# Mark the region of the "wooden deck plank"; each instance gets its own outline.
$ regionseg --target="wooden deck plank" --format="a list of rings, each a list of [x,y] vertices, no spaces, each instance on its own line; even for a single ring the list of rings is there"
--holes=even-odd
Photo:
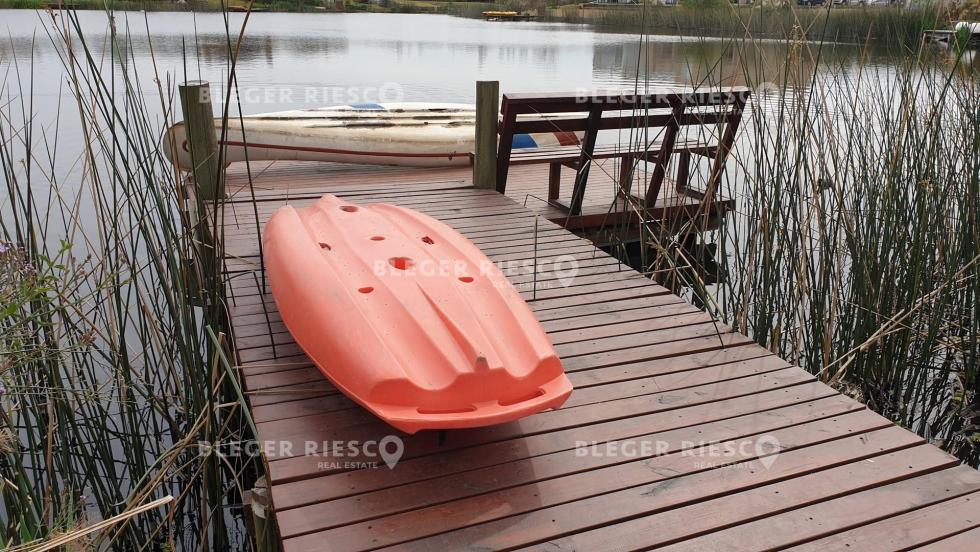
[[[571,408],[639,396],[672,392],[759,375],[761,381],[765,379],[765,374],[780,375],[775,373],[785,370],[794,370],[794,368],[776,365],[772,367],[755,362],[748,365],[744,364],[725,364],[695,371],[636,379],[618,383],[579,388],[574,398],[569,398],[564,408]],[[320,424],[334,431],[347,431],[357,426],[364,428],[378,425],[375,417],[361,408],[347,410],[333,409],[303,420],[293,418],[259,423],[263,431],[269,434],[288,436],[294,432],[297,424]],[[388,431],[387,427],[380,426],[381,430]]]
[[[717,399],[758,394],[764,391],[795,393],[795,388],[813,380],[812,376],[798,369],[793,369],[748,379],[716,382],[693,389],[678,390],[665,397],[645,395],[608,400],[603,402],[545,412],[510,423],[451,433],[443,444],[428,434],[404,437],[405,450],[403,458],[443,452],[458,448],[537,434],[625,417],[638,416],[685,406],[710,403]],[[290,468],[307,464],[305,453],[323,453],[322,443],[338,440],[377,440],[392,433],[392,429],[377,419],[371,423],[348,428],[335,428],[325,425],[330,416],[313,416],[305,418],[295,419],[288,434],[276,433],[276,441],[291,444],[291,452],[277,452],[267,455],[272,482],[292,477]],[[312,450],[304,449],[303,441],[314,441],[317,446]],[[264,427],[258,425],[260,434]]]
[[[947,456],[945,463],[941,451],[929,445],[922,445],[914,448],[874,457],[874,462],[863,461],[789,480],[671,511],[651,519],[635,520],[549,541],[549,549],[559,550],[588,549],[603,539],[615,538],[618,547],[626,551],[673,542],[672,550],[718,550],[685,546],[702,532],[722,529],[738,523],[771,517],[799,506],[839,498],[834,504],[856,506],[866,509],[886,509],[932,502],[979,488],[976,471],[958,467],[956,461]],[[725,541],[725,549],[764,549],[766,534],[753,533],[751,538],[760,540],[760,545],[755,547],[744,541]],[[907,467],[902,459],[911,461]],[[797,530],[805,530],[796,524]]]
[[[744,366],[753,371],[788,366],[785,362],[763,350],[747,347],[736,347],[683,356],[676,359],[664,359],[570,373],[569,379],[577,389],[610,383],[621,382],[642,378],[684,373],[720,365],[730,365],[730,369],[737,370]],[[318,398],[339,392],[325,381],[315,392],[303,388],[294,396],[286,393],[264,400],[254,400],[264,398],[260,393],[253,393],[253,420],[260,422],[282,419],[336,409],[330,401],[319,402]],[[316,370],[310,365],[290,368],[297,370]],[[261,373],[268,373],[263,366]]]
[[[924,544],[943,540],[967,526],[980,527],[980,492],[976,492],[977,482],[972,487],[972,493],[949,498],[970,488],[956,485],[958,480],[950,478],[949,484],[930,489],[936,494],[915,496],[906,502],[899,502],[890,497],[886,500],[877,500],[871,496],[864,496],[865,502],[838,500],[807,509],[809,525],[836,529],[847,524],[857,525],[861,521],[874,519],[878,521],[790,548],[795,552],[812,552],[849,549],[865,552],[885,552],[910,549]],[[956,550],[968,550],[980,547],[980,540],[975,537],[971,545],[964,544]],[[975,471],[965,467],[955,469],[966,479]],[[862,509],[855,508],[869,500],[874,502],[872,506]],[[817,531],[812,529],[796,536],[798,540]],[[771,533],[767,533],[767,542],[775,541]],[[850,512],[852,517],[841,519]],[[783,542],[793,542],[784,537]],[[895,515],[909,509],[907,513]],[[807,526],[801,523],[797,528]],[[956,472],[947,470],[950,475]]]
[[[445,443],[440,443],[438,435],[420,434],[404,440],[405,451],[399,464],[398,474],[384,474],[389,484],[411,473],[401,465],[407,460],[423,458],[430,462],[434,454],[440,469],[445,469],[451,455],[458,449],[483,450],[483,445],[504,444],[502,449],[490,447],[494,455],[487,458],[476,459],[463,455],[470,462],[499,463],[510,447],[516,446],[521,453],[531,440],[540,435],[546,435],[551,446],[565,446],[577,439],[601,440],[604,436],[595,432],[611,432],[616,428],[631,427],[644,422],[652,424],[666,422],[677,425],[688,424],[735,415],[724,408],[745,409],[754,412],[776,408],[789,402],[803,403],[827,396],[828,387],[815,383],[792,386],[792,390],[780,388],[755,394],[745,392],[744,386],[734,396],[722,395],[711,401],[686,402],[679,394],[672,394],[666,399],[673,404],[649,409],[626,409],[620,400],[618,404],[607,403],[578,407],[575,414],[590,414],[592,418],[544,431],[513,431],[522,429],[516,424],[497,430],[497,439],[487,438],[483,431],[453,432],[448,434]],[[345,468],[323,468],[322,461],[334,459],[329,455],[320,453],[286,458],[269,463],[269,477],[276,483],[308,479],[343,471]],[[708,404],[721,410],[709,413],[707,408],[691,408]],[[652,402],[642,398],[631,402],[647,403]],[[534,426],[539,430],[544,422],[537,422]],[[592,435],[592,439],[585,439],[585,435]]]
[[[576,285],[562,285],[550,286],[543,283],[534,290],[525,290],[522,292],[529,296],[525,299],[530,302],[557,297],[566,297],[631,287],[649,286],[649,280],[632,272],[624,271],[617,271],[612,273],[598,275],[585,281],[580,281],[577,275],[567,283]],[[235,295],[234,305],[245,313],[250,312],[242,307],[265,304],[270,307],[275,304],[271,293],[258,294],[258,288],[250,287],[249,291],[255,292],[248,295]]]
[[[687,318],[671,317],[609,326],[605,327],[604,334],[588,340],[557,340],[553,345],[563,359],[581,355],[616,350],[623,350],[633,347],[713,335],[720,337],[733,331],[728,327],[696,315],[692,315]],[[305,354],[295,342],[274,347],[270,346],[243,349],[239,351],[239,358],[245,363]]]
[[[657,309],[645,309],[639,308],[626,311],[617,311],[601,313],[593,315],[554,321],[542,325],[555,343],[565,340],[573,340],[580,334],[595,331],[591,335],[599,336],[612,331],[614,326],[653,320],[657,318],[672,317],[682,326],[687,321],[694,323],[710,318],[684,301],[662,303]],[[239,350],[268,346],[292,343],[292,338],[281,321],[269,324],[236,326],[235,338]],[[633,277],[629,273],[625,273],[627,277]]]
[[[615,316],[619,313],[644,309],[660,309],[667,305],[682,304],[693,310],[695,308],[675,295],[667,293],[663,293],[600,303],[592,303],[576,306],[571,306],[560,309],[538,313],[537,317],[543,325],[553,321],[566,321],[570,324],[574,324],[575,319],[608,314]],[[239,314],[236,307],[230,305],[229,310],[234,324],[236,336],[241,335],[258,335],[254,332],[268,331],[269,325],[274,322],[282,323],[277,310],[253,315],[245,315]],[[242,330],[251,328],[247,334]]]
[[[470,187],[472,175],[470,167],[418,169],[411,168],[346,166],[326,163],[276,162],[259,164],[258,170],[253,170],[254,197],[260,205],[286,197],[292,199],[305,199],[319,197],[323,190],[323,183],[329,180],[332,191],[351,196],[410,194],[435,190],[453,191]],[[538,215],[570,228],[580,227],[579,219],[567,217],[565,213],[546,202],[547,165],[512,166],[508,180],[508,196]],[[606,160],[594,166],[583,205],[583,215],[593,224],[599,224],[605,219],[611,225],[616,218],[607,216],[616,196],[618,172],[611,160]],[[229,170],[227,187],[234,198],[242,203],[250,203],[253,197],[248,191],[241,164],[235,164]],[[700,202],[695,198],[677,194],[672,186],[663,186],[663,204],[693,212],[698,209]],[[562,193],[560,198],[567,202],[571,193],[574,171],[562,171]],[[650,174],[639,169],[634,175],[634,191],[644,190]],[[714,209],[732,208],[734,204],[729,199],[722,198],[714,203]]]
[[[569,378],[575,388],[583,391],[598,385],[616,383],[629,384],[631,393],[634,385],[643,393],[646,386],[654,385],[662,391],[674,380],[694,387],[708,377],[716,378],[718,381],[778,370],[789,365],[777,357],[769,356],[761,359],[753,358],[739,361],[737,356],[735,362],[713,364],[685,370],[682,362],[663,362],[661,366],[650,366],[618,368],[610,374],[597,375],[590,372],[578,372],[570,374]],[[253,407],[252,415],[254,422],[267,422],[356,407],[352,401],[339,401],[330,395],[340,395],[338,390],[331,388],[325,389],[314,398],[301,398],[297,400],[287,400]],[[570,396],[570,405],[585,404],[585,399]],[[734,348],[725,351],[749,351],[749,348]],[[658,375],[658,369],[670,370]]]
[[[461,509],[457,503],[413,511],[404,516],[393,516],[284,540],[285,552],[312,550],[326,540],[343,549],[364,549],[390,545],[399,550],[450,550],[464,547],[501,550],[549,541],[549,547],[565,547],[565,542],[554,542],[565,534],[575,534],[575,544],[565,549],[594,550],[611,541],[621,547],[630,535],[644,538],[643,546],[685,538],[704,530],[702,526],[720,525],[742,518],[755,516],[826,494],[861,490],[885,481],[896,481],[956,464],[948,456],[929,446],[906,448],[919,440],[905,431],[891,428],[816,446],[822,456],[822,463],[813,463],[814,451],[806,448],[781,453],[768,469],[760,459],[748,459],[738,468],[677,473],[677,466],[655,464],[643,469],[637,480],[626,480],[629,487],[585,498],[577,494],[583,485],[602,485],[603,478],[585,478],[572,485],[563,485],[546,493],[567,493],[560,504],[524,511],[519,515],[509,515],[518,500],[538,506],[544,493],[534,487],[523,489],[522,498],[510,496],[503,502],[486,498],[471,508]],[[659,512],[643,522],[654,525],[640,534],[609,529],[602,535],[587,532],[593,528]],[[701,454],[683,458],[683,463],[695,470],[703,463],[716,460]],[[859,461],[874,456],[875,463]],[[879,455],[882,449],[895,452]]]
[[[641,436],[634,441],[650,443],[650,453],[625,457],[613,455],[577,455],[574,449],[463,473],[441,480],[438,485],[423,482],[350,497],[309,507],[278,512],[283,538],[381,518],[378,531],[385,533],[384,525],[408,527],[415,525],[410,518],[421,516],[442,518],[442,522],[413,529],[412,535],[461,527],[461,519],[474,518],[477,522],[486,518],[485,507],[490,503],[508,504],[507,511],[497,509],[500,517],[522,513],[519,504],[523,496],[528,511],[554,504],[594,496],[656,479],[656,472],[679,475],[696,471],[701,460],[691,443],[684,443],[676,436],[660,434]],[[801,408],[792,419],[775,420],[772,416],[754,415],[740,421],[756,429],[762,426],[765,430],[745,433],[746,427],[732,428],[731,424],[718,423],[701,426],[706,442],[721,443],[728,441],[730,445],[746,451],[756,451],[759,434],[778,438],[786,451],[849,435],[890,427],[888,422],[866,411],[859,411],[850,415],[812,421],[799,417],[807,412]],[[750,455],[729,458],[733,462],[750,460]],[[439,513],[434,515],[420,509],[438,507]],[[773,425],[777,423],[804,422],[790,427]],[[452,519],[442,517],[444,511],[452,511]],[[401,520],[390,517],[400,513]]]
[[[357,502],[375,500],[369,497],[400,497],[406,502],[414,492],[430,495],[433,502],[448,502],[454,497],[475,495],[492,490],[508,488],[516,485],[645,459],[685,451],[689,452],[704,443],[718,443],[809,423],[802,431],[821,431],[829,439],[838,432],[863,432],[886,427],[890,424],[856,404],[837,400],[825,399],[802,405],[794,405],[681,428],[630,437],[634,441],[647,441],[661,444],[649,452],[628,457],[576,455],[574,447],[521,458],[514,461],[457,471],[440,479],[446,485],[432,486],[424,478],[398,485],[366,490],[357,486],[357,492],[327,495],[322,504],[340,505],[329,501],[346,496]],[[356,514],[335,509],[331,517],[366,515],[370,517],[383,517],[386,512],[376,512],[372,509]],[[687,440],[693,430],[706,436],[703,442],[692,442]],[[287,511],[291,506],[287,502],[279,511]],[[330,477],[341,478],[344,474]],[[460,484],[447,484],[455,481]]]
[[[556,345],[580,341],[588,334],[598,338],[641,333],[669,327],[712,323],[711,318],[701,312],[683,312],[688,310],[681,306],[674,308],[669,307],[657,313],[642,312],[645,318],[622,320],[607,314],[608,323],[582,328],[571,328],[551,333],[552,343]],[[280,321],[275,328],[268,328],[264,335],[246,337],[236,334],[236,341],[239,351],[257,348],[270,347],[274,344],[278,346],[285,346],[293,343],[291,336]]]
[[[814,419],[862,409],[856,402],[828,392],[825,387],[807,388],[804,396],[772,393],[762,406],[755,397],[740,397],[716,402],[717,409],[687,408],[619,420],[450,451],[439,455],[435,462],[429,457],[402,460],[390,474],[377,470],[361,470],[330,474],[312,480],[289,482],[272,487],[276,508],[281,510],[423,481],[436,483],[446,477],[495,465],[507,464],[529,458],[575,449],[577,443],[599,443],[640,438],[645,435],[662,434],[665,442],[676,436],[699,443],[695,437],[704,425],[729,420],[742,424],[747,416],[758,414],[764,418],[777,420],[792,416],[792,411],[814,412]]]
[[[980,539],[980,527],[974,527],[974,528],[960,532],[944,539],[912,548],[917,552],[960,552],[975,549]],[[908,530],[904,526],[901,530]]]

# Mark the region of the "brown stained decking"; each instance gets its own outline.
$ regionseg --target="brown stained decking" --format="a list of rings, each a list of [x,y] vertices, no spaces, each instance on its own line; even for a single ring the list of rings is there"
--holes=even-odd
[[[263,162],[252,164],[252,184],[250,188],[244,164],[237,164],[229,169],[228,193],[245,201],[253,195],[258,199],[311,197],[321,195],[325,186],[340,191],[351,189],[356,195],[369,190],[384,191],[390,188],[388,182],[396,182],[403,191],[470,188],[472,168],[404,168],[333,164],[329,163]],[[541,216],[569,229],[592,229],[612,227],[623,220],[623,211],[632,218],[633,210],[624,209],[623,201],[614,202],[618,188],[613,175],[619,175],[618,161],[607,159],[595,162],[591,172],[581,215],[572,217],[547,202],[547,183],[549,166],[545,165],[523,165],[511,167],[507,187],[507,196]],[[680,193],[665,184],[661,199],[652,211],[653,217],[691,215],[698,213],[701,203],[699,199]],[[570,201],[575,174],[571,169],[563,168],[560,200]],[[642,193],[650,176],[649,170],[637,169],[634,175],[633,193]],[[733,206],[731,199],[719,198],[706,213],[712,216]]]
[[[538,263],[566,254],[578,260],[578,274],[567,288],[542,272],[533,291],[531,273],[511,276],[550,336],[576,389],[564,407],[500,426],[447,432],[443,443],[435,431],[404,438],[404,454],[394,469],[348,469],[343,462],[377,459],[327,456],[324,441],[375,440],[395,432],[335,391],[286,333],[270,295],[261,292],[255,212],[263,222],[283,204],[305,205],[327,191],[357,202],[388,202],[414,208],[446,222],[477,243],[492,260],[521,262],[533,258],[535,214],[510,198],[468,187],[468,170],[374,168],[282,163],[252,172],[257,203],[244,190],[241,165],[229,169],[229,189],[239,190],[224,211],[228,298],[237,353],[261,441],[275,442],[265,457],[283,550],[452,550],[456,549],[627,550],[663,547],[672,550],[896,550],[924,546],[930,550],[963,550],[976,546],[980,524],[980,474],[787,363],[557,225],[540,219],[537,240]],[[517,191],[546,182],[536,171],[517,167],[511,181]],[[733,447],[698,446],[707,443],[735,443]],[[596,442],[592,450],[576,446]]]

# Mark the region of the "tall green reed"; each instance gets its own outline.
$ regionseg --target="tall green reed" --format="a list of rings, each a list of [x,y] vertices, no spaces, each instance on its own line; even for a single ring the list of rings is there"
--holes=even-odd
[[[163,74],[141,75],[123,45],[131,39],[117,30],[110,11],[107,46],[89,44],[74,14],[62,12],[49,20],[49,38],[56,46],[74,104],[60,106],[56,118],[77,117],[86,145],[71,174],[62,174],[57,125],[43,127],[33,105],[32,66],[16,64],[0,90],[0,161],[5,181],[0,262],[4,270],[0,321],[2,397],[0,401],[0,542],[7,546],[75,534],[74,546],[129,549],[226,548],[245,533],[225,525],[241,523],[228,513],[257,467],[246,457],[222,457],[219,446],[253,438],[234,375],[223,352],[220,280],[207,279],[211,286],[201,291],[190,268],[220,259],[221,249],[199,247],[187,219],[187,200],[180,176],[162,154],[161,134],[173,115],[173,83]],[[123,516],[99,531],[81,536],[80,529],[112,516]],[[126,518],[142,505],[169,497],[158,506]],[[155,95],[142,88],[144,82],[156,82]],[[146,103],[157,94],[160,106]]]
[[[732,226],[727,244],[740,250],[731,258],[734,273],[744,275],[726,296],[726,314],[761,341],[820,375],[823,379],[853,392],[872,408],[932,439],[974,464],[980,462],[977,427],[980,378],[980,318],[978,309],[980,246],[980,89],[974,73],[962,71],[957,58],[948,66],[923,61],[924,52],[914,52],[895,72],[851,75],[839,71],[818,79],[787,67],[784,91],[772,108],[755,113],[749,183],[741,207],[746,224]]]
[[[820,379],[865,402],[869,407],[927,437],[973,465],[980,464],[980,126],[980,85],[977,73],[956,52],[942,52],[926,46],[907,50],[896,67],[878,66],[867,59],[824,62],[832,43],[789,41],[782,61],[761,60],[753,37],[729,45],[737,51],[734,74],[756,91],[720,190],[737,205],[717,234],[718,251],[711,263],[703,263],[685,247],[698,233],[691,225],[679,237],[653,225],[649,270],[674,289],[686,289],[696,302],[773,351],[818,375]],[[714,87],[725,85],[715,76],[697,84]],[[705,186],[705,170],[695,179]]]

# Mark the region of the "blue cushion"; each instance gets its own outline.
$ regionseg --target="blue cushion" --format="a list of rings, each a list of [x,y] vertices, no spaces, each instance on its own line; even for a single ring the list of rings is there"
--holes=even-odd
[[[534,148],[538,147],[537,143],[534,140],[529,134],[515,134],[513,137],[512,147],[517,149],[524,148]]]

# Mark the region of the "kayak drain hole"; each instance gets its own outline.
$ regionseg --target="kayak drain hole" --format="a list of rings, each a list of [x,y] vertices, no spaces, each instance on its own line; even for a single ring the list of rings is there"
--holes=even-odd
[[[358,207],[357,206],[349,205],[344,205],[346,206],[342,206],[339,208],[343,211],[352,213],[358,211]]]
[[[411,259],[406,257],[394,257],[389,259],[389,264],[395,268],[399,270],[407,270],[413,266],[415,262]]]
[[[320,241],[319,246],[322,249],[328,250],[328,251],[332,249],[330,245],[326,243]]]
[[[474,278],[469,276],[458,277],[460,281],[466,283],[470,283],[474,281]]]
[[[372,236],[370,239],[373,241],[381,241],[385,240],[385,237],[383,236]]]
[[[418,407],[416,411],[420,414],[436,415],[445,414],[457,414],[474,412],[477,410],[475,406],[468,406],[457,408],[435,409]]]
[[[369,286],[365,287],[362,287],[358,289],[359,292],[363,294],[367,294],[373,292],[374,288]]]
[[[434,239],[433,241],[431,237],[426,236],[422,238],[421,237],[421,241],[427,244],[434,244]]]
[[[518,404],[527,401],[531,400],[544,395],[545,391],[542,389],[538,389],[532,394],[528,396],[520,397],[515,399],[498,401],[499,406],[509,406]]]

